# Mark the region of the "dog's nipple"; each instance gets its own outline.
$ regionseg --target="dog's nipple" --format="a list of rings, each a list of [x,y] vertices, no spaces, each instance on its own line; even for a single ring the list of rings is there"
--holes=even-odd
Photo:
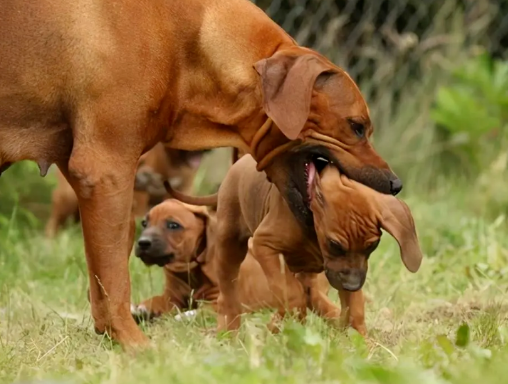
[[[40,175],[41,177],[45,177],[51,165],[52,164],[45,160],[39,160],[41,161],[37,161],[38,166],[40,170]]]

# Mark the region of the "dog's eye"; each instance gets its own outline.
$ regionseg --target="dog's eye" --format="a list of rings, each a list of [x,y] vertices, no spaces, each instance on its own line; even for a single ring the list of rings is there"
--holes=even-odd
[[[349,123],[352,129],[358,138],[363,138],[365,135],[365,127],[363,124],[355,122],[351,120],[350,119]]]
[[[337,257],[344,256],[346,255],[346,251],[344,247],[338,242],[334,240],[330,239],[328,241],[328,246],[330,254]]]
[[[167,221],[166,226],[168,229],[172,230],[176,230],[182,228],[181,225],[176,222],[172,221]]]
[[[141,226],[144,228],[148,227],[147,226],[147,220],[142,220],[141,222]]]

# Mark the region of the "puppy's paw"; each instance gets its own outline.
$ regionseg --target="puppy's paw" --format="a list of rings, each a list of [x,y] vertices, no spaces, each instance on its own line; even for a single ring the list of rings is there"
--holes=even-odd
[[[181,321],[187,319],[192,319],[196,317],[198,312],[196,311],[198,310],[188,310],[190,311],[182,312],[174,316],[174,319],[177,321]]]
[[[133,317],[137,324],[140,324],[141,322],[145,322],[149,321],[154,317],[148,310],[144,305],[139,305],[131,304],[130,309],[131,309],[131,313]]]

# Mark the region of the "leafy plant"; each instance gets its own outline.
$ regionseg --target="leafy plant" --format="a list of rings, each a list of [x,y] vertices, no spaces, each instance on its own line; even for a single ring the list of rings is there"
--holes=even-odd
[[[469,171],[474,174],[489,166],[499,156],[507,141],[508,115],[508,62],[493,60],[487,55],[483,54],[459,67],[454,73],[452,83],[438,89],[435,105],[431,112],[431,116],[442,132],[444,137],[444,151],[459,158],[462,170]]]

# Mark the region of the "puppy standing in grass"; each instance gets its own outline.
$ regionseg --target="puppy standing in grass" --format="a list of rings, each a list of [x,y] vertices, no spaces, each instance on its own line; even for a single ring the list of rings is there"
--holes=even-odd
[[[413,218],[407,205],[393,196],[381,194],[340,174],[336,167],[317,160],[306,162],[308,206],[312,212],[312,224],[307,226],[298,221],[278,189],[266,180],[266,174],[257,171],[255,162],[250,155],[244,155],[231,167],[219,190],[217,217],[217,275],[220,292],[218,303],[218,330],[233,330],[239,327],[241,314],[238,277],[241,264],[245,257],[249,239],[252,235],[252,253],[263,269],[271,291],[277,297],[282,298],[284,290],[292,293],[285,306],[280,299],[275,320],[283,317],[288,309],[296,309],[304,316],[307,305],[303,287],[311,285],[317,274],[324,270],[330,284],[339,291],[344,319],[362,334],[367,333],[364,321],[364,298],[361,290],[366,278],[369,256],[376,248],[381,238],[381,229],[388,231],[399,243],[402,261],[410,272],[415,272],[419,269],[422,258]],[[321,316],[333,319],[339,317],[334,305],[325,295],[317,295],[312,298],[314,307]],[[291,273],[281,277],[278,254],[282,254]],[[166,182],[166,187],[170,193],[175,194]],[[209,198],[202,198],[209,203]]]
[[[136,245],[136,254],[147,266],[156,265],[164,268],[165,286],[163,294],[144,301],[138,306],[133,307],[133,315],[138,319],[156,317],[174,310],[186,310],[196,308],[197,301],[203,300],[211,303],[215,310],[219,292],[215,264],[216,260],[215,241],[217,223],[213,213],[202,206],[187,205],[176,200],[169,199],[151,209],[142,224],[144,229]],[[261,267],[249,251],[240,268],[238,286],[242,312],[250,312],[265,308],[277,308],[280,304],[270,290],[267,280]],[[317,295],[327,295],[330,286],[322,273],[315,279],[310,279],[307,292]],[[286,297],[305,293],[299,292],[285,292]],[[285,275],[291,273],[287,266],[283,266]]]

